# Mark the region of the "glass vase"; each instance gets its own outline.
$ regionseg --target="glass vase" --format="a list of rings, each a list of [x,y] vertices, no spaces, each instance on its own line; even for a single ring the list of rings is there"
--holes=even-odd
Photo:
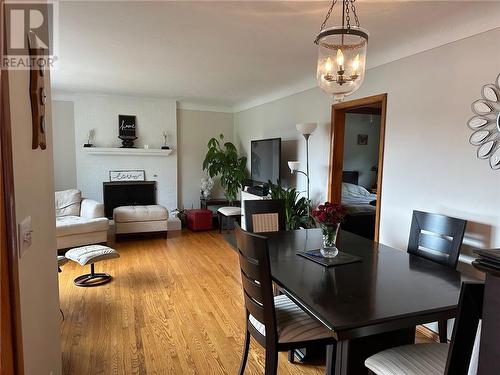
[[[321,224],[322,233],[323,237],[323,245],[320,251],[324,258],[333,258],[338,254],[338,250],[335,245],[338,232],[339,228],[339,224],[331,225]]]

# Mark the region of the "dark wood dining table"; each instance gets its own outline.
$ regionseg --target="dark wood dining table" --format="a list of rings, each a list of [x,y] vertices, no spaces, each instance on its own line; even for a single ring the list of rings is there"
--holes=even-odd
[[[363,361],[372,354],[390,347],[414,342],[416,325],[452,318],[456,315],[461,283],[465,278],[457,271],[430,261],[344,231],[339,232],[337,246],[340,251],[361,257],[361,261],[327,268],[297,254],[301,251],[320,249],[322,242],[322,234],[320,229],[264,233],[268,240],[272,278],[292,300],[330,329],[337,340],[337,347],[328,347],[326,374],[367,374]]]

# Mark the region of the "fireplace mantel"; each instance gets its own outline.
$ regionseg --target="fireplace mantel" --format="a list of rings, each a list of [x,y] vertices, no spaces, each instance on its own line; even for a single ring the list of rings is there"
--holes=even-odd
[[[116,148],[94,147],[86,147],[82,149],[90,155],[117,155],[140,156],[160,156],[165,157],[170,155],[174,151],[171,149],[167,150],[161,149],[155,149],[133,148]]]

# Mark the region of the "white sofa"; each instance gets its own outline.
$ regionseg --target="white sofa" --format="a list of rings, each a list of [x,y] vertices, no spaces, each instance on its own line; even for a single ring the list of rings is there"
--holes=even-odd
[[[80,190],[72,189],[71,190],[59,191],[55,193],[56,223],[57,249],[63,249],[93,244],[106,243],[109,224],[108,220],[104,215],[104,208],[103,204],[90,199],[82,198]]]

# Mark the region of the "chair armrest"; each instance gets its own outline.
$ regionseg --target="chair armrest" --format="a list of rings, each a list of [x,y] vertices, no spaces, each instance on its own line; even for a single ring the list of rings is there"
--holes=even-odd
[[[82,217],[89,218],[95,218],[104,217],[104,206],[103,204],[98,202],[91,199],[83,198],[81,202],[81,206],[80,215]]]

